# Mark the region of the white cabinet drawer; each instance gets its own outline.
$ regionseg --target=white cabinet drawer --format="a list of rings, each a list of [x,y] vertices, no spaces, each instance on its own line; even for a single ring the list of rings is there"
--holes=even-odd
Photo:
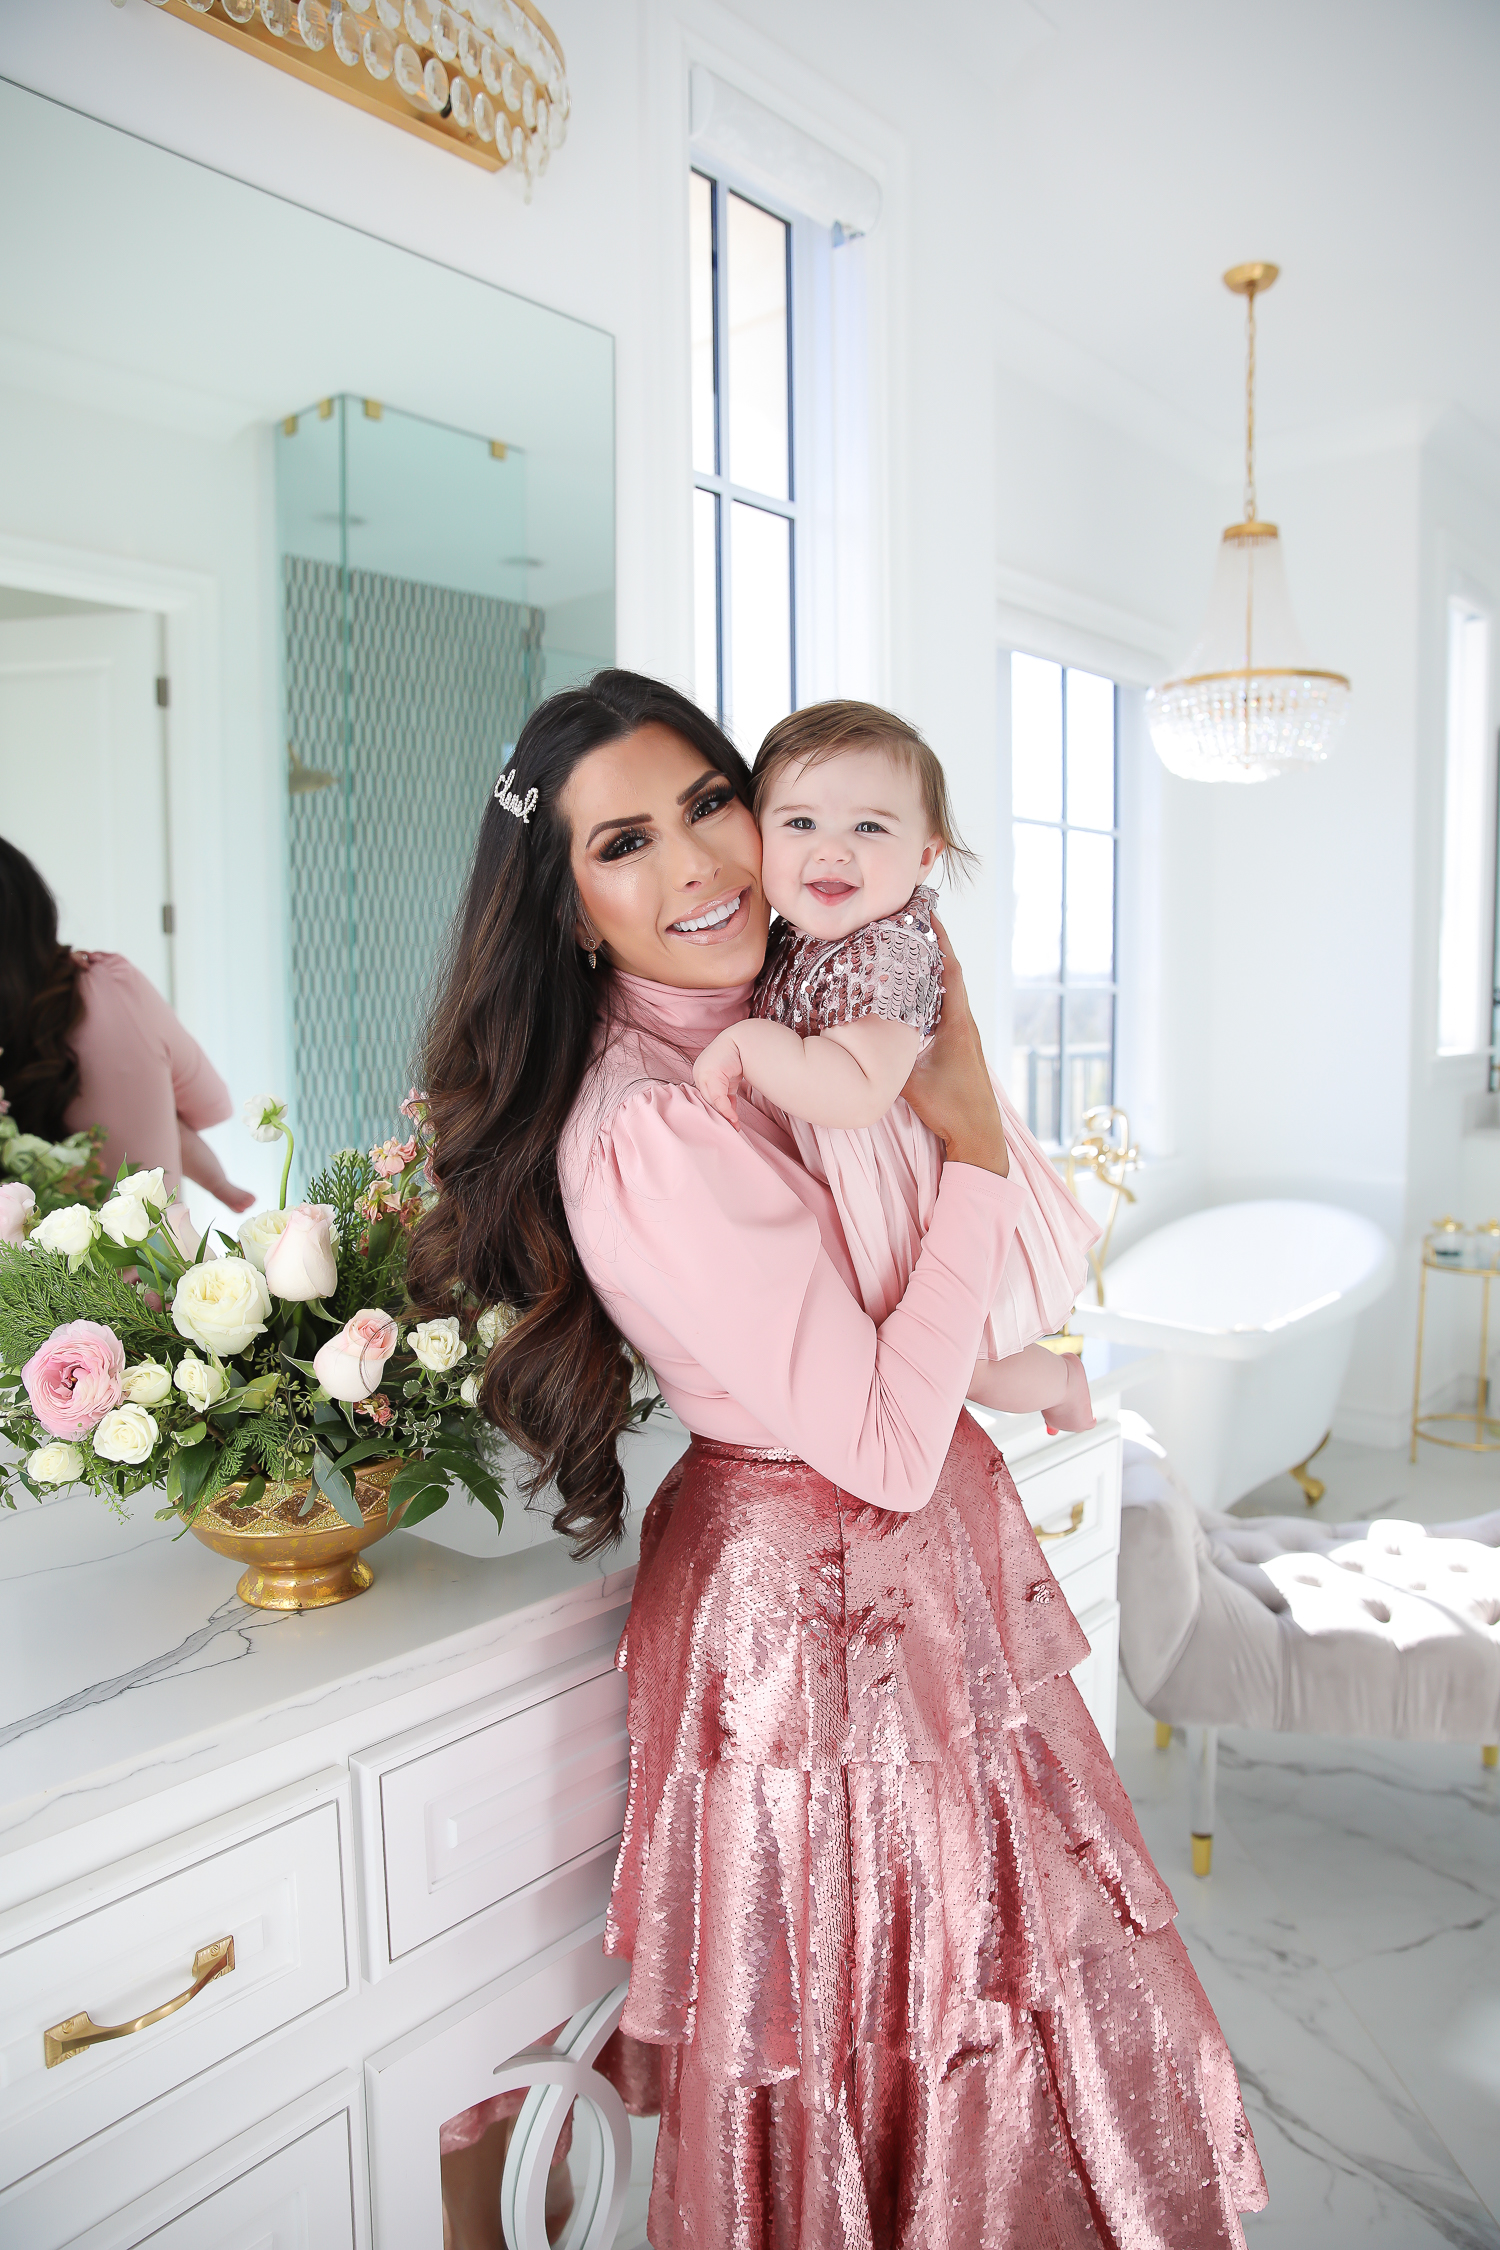
[[[368,2237],[361,2101],[358,2080],[348,2075],[239,2136],[209,2158],[170,2179],[111,2218],[72,2240],[70,2250],[179,2250],[364,2250]]]
[[[0,1916],[0,2183],[12,2184],[158,2097],[276,2032],[349,1986],[344,1834],[348,1782],[330,1773],[287,1789]],[[45,2034],[83,2014],[99,2027],[118,2026],[160,2008],[190,1987],[195,1954],[227,1937],[234,1941],[234,1966],[164,2019],[46,2066]]]
[[[1050,1566],[1066,1592],[1068,1575],[1101,1556],[1117,1551],[1120,1499],[1121,1445],[1117,1428],[1111,1424],[1095,1443],[1086,1439],[1059,1461],[1050,1448],[1045,1464],[1030,1470],[1024,1459],[1013,1472],[1020,1498]]]
[[[1113,1599],[1084,1611],[1078,1620],[1090,1642],[1090,1653],[1073,1671],[1072,1677],[1112,1759],[1115,1747],[1118,1684],[1119,1604]]]
[[[597,1650],[410,1735],[359,1754],[352,1760],[365,1868],[384,1907],[367,1934],[366,1974],[376,1979],[424,1944],[572,1863],[615,1848],[623,1821],[629,1769],[625,1682],[606,1651]]]

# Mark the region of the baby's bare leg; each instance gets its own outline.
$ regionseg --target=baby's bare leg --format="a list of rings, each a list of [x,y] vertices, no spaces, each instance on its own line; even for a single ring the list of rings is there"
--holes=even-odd
[[[968,1394],[971,1400],[999,1411],[1018,1413],[1040,1411],[1063,1400],[1067,1379],[1061,1356],[1044,1349],[1040,1344],[1033,1344],[1000,1361],[980,1361],[976,1365]]]
[[[1000,1361],[977,1362],[967,1396],[973,1401],[1002,1412],[1019,1413],[1041,1411],[1052,1428],[1086,1429],[1094,1424],[1086,1377],[1076,1355],[1051,1353],[1038,1343]]]

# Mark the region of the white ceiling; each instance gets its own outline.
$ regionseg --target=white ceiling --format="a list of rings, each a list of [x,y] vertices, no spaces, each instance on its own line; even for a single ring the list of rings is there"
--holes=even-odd
[[[1218,282],[1225,266],[1255,257],[1277,261],[1283,276],[1260,308],[1260,414],[1269,456],[1424,425],[1453,406],[1500,441],[1500,307],[1495,234],[1500,211],[1500,7],[1487,0],[1027,0],[966,0],[953,19],[972,21],[976,56],[995,56],[998,18],[1026,51],[994,89],[990,244],[1005,360],[1218,474],[1233,475],[1242,426],[1243,308]]]

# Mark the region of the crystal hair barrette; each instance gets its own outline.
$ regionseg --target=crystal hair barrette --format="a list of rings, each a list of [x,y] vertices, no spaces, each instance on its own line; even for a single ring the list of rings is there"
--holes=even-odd
[[[511,790],[508,769],[499,778],[493,792],[494,799],[500,806],[525,824],[529,824],[533,812],[539,800],[539,791],[534,787],[530,788],[523,798]]]

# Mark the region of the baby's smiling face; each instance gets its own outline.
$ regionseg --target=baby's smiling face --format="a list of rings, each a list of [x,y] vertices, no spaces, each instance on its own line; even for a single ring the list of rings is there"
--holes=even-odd
[[[854,746],[816,763],[787,765],[775,775],[759,812],[764,846],[763,889],[772,907],[802,933],[830,941],[841,939],[867,923],[900,911],[915,889],[932,872],[944,846],[928,820],[917,775],[882,748]]]

